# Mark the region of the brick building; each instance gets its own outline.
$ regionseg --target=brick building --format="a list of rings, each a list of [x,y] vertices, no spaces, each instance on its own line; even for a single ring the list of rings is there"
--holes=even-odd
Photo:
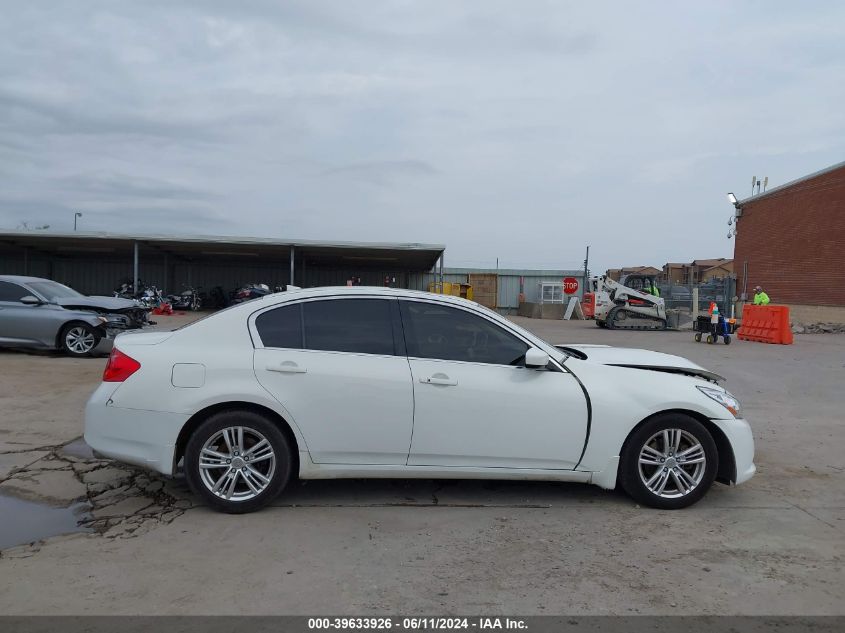
[[[714,279],[722,279],[730,276],[733,272],[733,260],[724,258],[704,259],[695,260],[689,263],[665,263],[660,278],[667,283],[685,285],[694,285]]]
[[[737,234],[735,240],[734,263],[738,292],[753,296],[753,288],[759,284],[767,291],[773,303],[790,305],[792,319],[796,322],[830,321],[845,322],[845,161],[737,203]]]
[[[606,272],[607,276],[611,279],[618,282],[623,276],[628,275],[636,274],[658,278],[662,271],[652,266],[636,266],[634,267],[625,267],[617,269],[608,269]]]

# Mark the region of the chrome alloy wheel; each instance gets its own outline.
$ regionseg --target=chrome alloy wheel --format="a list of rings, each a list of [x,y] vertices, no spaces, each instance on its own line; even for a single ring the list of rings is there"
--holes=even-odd
[[[77,354],[85,354],[91,351],[96,346],[96,339],[93,333],[84,327],[80,326],[76,326],[68,330],[65,336],[65,342],[67,349]]]
[[[200,474],[202,482],[214,495],[230,501],[247,501],[260,495],[270,484],[276,469],[276,456],[272,446],[265,436],[250,427],[236,426],[225,428],[217,432],[206,441],[201,450],[199,464]]]
[[[706,469],[706,455],[702,445],[690,432],[680,429],[665,429],[654,434],[644,445],[639,453],[638,466],[640,478],[647,489],[657,496],[665,498],[680,498],[692,492],[703,480]]]

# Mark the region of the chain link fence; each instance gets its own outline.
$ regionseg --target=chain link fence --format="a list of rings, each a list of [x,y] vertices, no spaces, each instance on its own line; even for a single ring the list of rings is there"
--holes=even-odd
[[[660,295],[664,300],[671,325],[676,322],[679,328],[690,328],[697,308],[694,304],[695,291],[696,287],[698,291],[697,313],[702,314],[707,314],[711,302],[715,302],[718,306],[720,313],[728,318],[732,316],[733,299],[736,294],[736,280],[729,278],[712,280],[705,283],[693,285],[672,284],[670,283],[658,284]]]

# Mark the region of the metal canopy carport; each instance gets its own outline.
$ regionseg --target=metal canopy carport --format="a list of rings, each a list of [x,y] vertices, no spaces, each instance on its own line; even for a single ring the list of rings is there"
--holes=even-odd
[[[207,236],[135,235],[85,232],[63,233],[31,231],[0,231],[0,274],[22,274],[52,278],[91,295],[109,293],[122,280],[139,280],[172,291],[180,290],[183,285],[231,288],[237,285],[252,282],[283,286],[287,284],[305,286],[344,285],[349,277],[360,277],[364,285],[383,285],[385,277],[396,278],[398,285],[407,286],[411,274],[431,271],[439,261],[442,269],[445,246],[414,243],[333,242],[247,237]]]

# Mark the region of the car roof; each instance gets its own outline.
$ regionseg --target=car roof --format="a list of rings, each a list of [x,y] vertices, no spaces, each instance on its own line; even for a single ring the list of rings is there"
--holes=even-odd
[[[0,275],[0,281],[23,283],[35,282],[48,281],[52,281],[48,279],[28,276],[10,275]]]
[[[494,311],[473,301],[456,296],[433,293],[425,291],[381,287],[377,286],[325,286],[305,289],[298,288],[271,294],[230,306],[221,312],[236,314],[257,312],[273,306],[280,306],[286,303],[295,301],[322,298],[364,297],[375,298],[395,298],[416,299],[459,306],[472,311],[486,313],[498,319],[504,319],[501,315]]]
[[[295,299],[314,298],[329,296],[382,296],[388,298],[412,298],[441,301],[445,303],[449,303],[477,308],[482,307],[475,302],[454,295],[438,294],[425,291],[383,287],[377,286],[326,286],[321,287],[302,289],[294,289],[265,296],[259,300],[268,303],[280,303]]]

